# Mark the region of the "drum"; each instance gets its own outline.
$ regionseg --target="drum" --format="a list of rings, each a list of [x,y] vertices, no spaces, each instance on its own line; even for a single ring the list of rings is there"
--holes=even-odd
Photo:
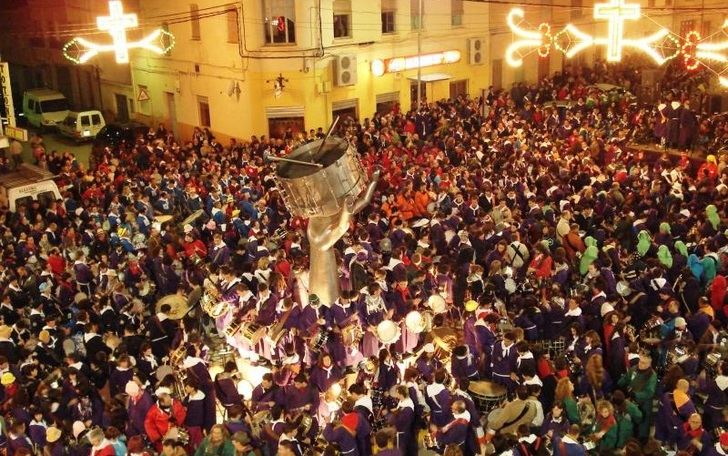
[[[666,364],[668,368],[681,362],[687,354],[687,350],[685,346],[680,345],[676,345],[667,351]]]
[[[263,436],[262,432],[264,427],[266,423],[272,420],[271,414],[269,410],[264,410],[256,413],[253,416],[250,423],[251,434],[254,438],[259,439]]]
[[[321,164],[323,168],[287,162],[279,162],[276,166],[276,185],[289,211],[293,216],[306,217],[318,216],[323,217],[339,213],[347,197],[359,195],[368,185],[368,177],[361,165],[354,149],[344,138],[330,137],[319,151],[323,138],[299,147],[291,154],[284,158]]]
[[[173,294],[162,297],[156,304],[154,309],[158,314],[161,310],[162,305],[169,304],[171,309],[167,316],[171,319],[176,320],[182,319],[189,309],[187,298],[177,294]]]
[[[475,381],[470,382],[468,390],[475,404],[482,414],[486,414],[498,407],[507,398],[507,389],[502,385],[488,381]]]
[[[428,298],[427,302],[430,308],[434,314],[439,314],[447,312],[447,305],[445,300],[442,296],[438,294],[434,294]]]
[[[155,215],[154,218],[155,222],[162,224],[163,224],[170,221],[175,217],[172,215]]]
[[[458,332],[453,328],[439,327],[431,329],[433,343],[442,350],[447,353],[451,353],[453,349],[459,344]]]
[[[329,339],[329,332],[321,328],[316,335],[311,339],[309,347],[312,352],[317,353],[324,349]]]
[[[656,346],[661,342],[661,338],[660,331],[663,321],[659,316],[653,316],[645,323],[642,329],[639,334],[640,343],[650,346]]]
[[[346,347],[350,347],[358,344],[363,336],[363,332],[361,326],[357,323],[350,323],[349,325],[341,329],[341,333],[343,342]]]
[[[242,337],[247,343],[251,345],[255,345],[264,337],[266,332],[266,328],[260,325],[253,322],[245,323],[241,327],[240,333]]]
[[[430,330],[432,325],[432,312],[427,312],[411,311],[406,315],[405,319],[405,323],[408,330],[414,333],[418,334]]]
[[[711,352],[706,355],[703,364],[705,370],[707,375],[714,378],[717,374],[717,367],[721,360],[721,354],[717,352]]]
[[[387,345],[397,342],[400,338],[401,332],[400,326],[390,320],[384,320],[378,324],[376,328],[376,335],[378,339],[382,344]]]
[[[166,377],[170,375],[174,376],[175,374],[175,370],[171,367],[173,366],[168,365],[164,364],[166,365],[161,365],[157,368],[155,372],[155,376],[157,380],[157,382],[159,382],[163,381]]]

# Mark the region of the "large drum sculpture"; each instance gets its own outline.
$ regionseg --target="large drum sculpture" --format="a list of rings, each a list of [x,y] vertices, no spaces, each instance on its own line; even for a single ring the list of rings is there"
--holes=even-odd
[[[339,284],[338,271],[333,245],[347,232],[352,216],[360,211],[371,201],[379,175],[379,170],[374,173],[370,182],[357,157],[356,151],[343,138],[327,137],[301,146],[284,158],[268,157],[278,163],[276,171],[276,185],[286,205],[291,214],[309,219],[307,232],[310,248],[309,292],[318,296],[322,304],[331,305],[339,296]]]

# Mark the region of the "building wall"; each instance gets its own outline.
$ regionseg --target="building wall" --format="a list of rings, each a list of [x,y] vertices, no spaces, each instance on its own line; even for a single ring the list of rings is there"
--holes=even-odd
[[[398,91],[398,100],[404,108],[410,106],[410,78],[416,78],[417,70],[412,70],[376,77],[371,72],[371,60],[417,55],[417,33],[411,29],[411,0],[385,1],[385,7],[396,6],[396,31],[392,34],[381,34],[381,1],[362,3],[352,2],[350,38],[334,38],[333,25],[334,1],[321,0],[321,33],[318,27],[318,0],[296,1],[296,46],[264,45],[262,0],[238,3],[237,9],[244,23],[240,27],[241,43],[228,43],[228,17],[223,15],[200,19],[200,41],[193,40],[191,23],[170,24],[169,29],[176,37],[176,45],[169,56],[155,56],[143,52],[133,54],[132,75],[135,93],[144,85],[152,98],[144,107],[137,103],[137,115],[144,120],[171,123],[168,98],[173,93],[178,127],[181,132],[189,131],[200,122],[198,96],[207,97],[210,106],[212,129],[218,136],[246,137],[268,133],[267,108],[303,107],[305,129],[325,127],[332,121],[332,106],[346,100],[355,100],[359,118],[370,117],[375,112],[377,95]],[[422,40],[422,54],[454,50],[462,52],[459,63],[423,68],[421,74],[444,73],[451,76],[450,80],[426,83],[428,100],[449,97],[450,81],[467,80],[469,94],[478,95],[490,84],[488,66],[468,64],[468,39],[475,37],[487,38],[488,4],[464,1],[462,25],[451,26],[451,1],[424,0],[424,24]],[[344,55],[357,57],[357,84],[338,88],[335,82],[334,61]],[[180,8],[160,0],[143,2],[141,15],[158,16]],[[288,80],[280,96],[275,96],[272,80],[280,75]],[[198,0],[199,11],[205,11],[218,2]],[[240,95],[228,95],[230,87],[240,87]]]

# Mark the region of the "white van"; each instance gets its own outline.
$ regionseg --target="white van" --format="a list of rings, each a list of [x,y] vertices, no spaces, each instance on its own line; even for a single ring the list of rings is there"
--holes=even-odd
[[[0,174],[0,206],[8,207],[11,212],[16,212],[16,207],[20,204],[25,204],[28,208],[33,201],[39,201],[42,208],[48,207],[50,202],[62,199],[59,189],[53,178],[53,174],[43,169],[36,166],[26,164],[22,164],[15,170],[4,174]]]
[[[68,101],[64,95],[57,91],[49,89],[33,89],[25,92],[23,98],[23,112],[29,124],[39,128],[54,128],[64,120],[69,115],[69,105]]]
[[[94,139],[100,130],[106,125],[105,120],[101,112],[97,110],[89,110],[91,111],[70,112],[66,118],[58,127],[61,134],[70,138],[80,141]]]

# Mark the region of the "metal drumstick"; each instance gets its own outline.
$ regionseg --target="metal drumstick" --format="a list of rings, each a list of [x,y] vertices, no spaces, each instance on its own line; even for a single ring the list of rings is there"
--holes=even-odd
[[[266,160],[280,162],[278,161],[288,162],[301,165],[313,166],[321,168],[325,165],[318,163],[308,162],[304,161],[279,157],[269,155],[265,157]]]
[[[325,144],[331,135],[337,124],[340,118],[340,116],[336,116],[328,130],[319,147],[317,150],[316,155],[317,156],[319,155]]]

